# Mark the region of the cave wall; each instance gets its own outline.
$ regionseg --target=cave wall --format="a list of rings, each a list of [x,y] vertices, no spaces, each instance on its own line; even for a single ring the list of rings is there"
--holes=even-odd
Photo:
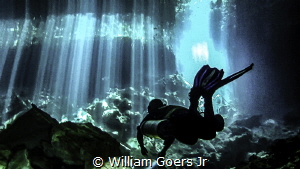
[[[241,78],[238,86],[235,86],[235,92],[240,103],[239,106],[244,113],[251,114],[263,114],[269,117],[280,117],[289,112],[299,112],[300,78],[300,68],[297,60],[300,54],[299,49],[300,44],[299,41],[300,16],[299,12],[300,2],[296,0],[278,0],[274,1],[262,0],[248,0],[240,1],[236,0],[232,2],[232,12],[235,12],[235,24],[228,25],[228,37],[227,46],[232,69],[240,69],[242,65],[254,63],[253,71],[243,78]]]

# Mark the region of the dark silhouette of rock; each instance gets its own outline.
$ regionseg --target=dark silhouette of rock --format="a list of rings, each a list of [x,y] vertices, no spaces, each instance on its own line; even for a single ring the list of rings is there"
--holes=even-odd
[[[0,144],[3,144],[9,147],[14,147],[22,145],[29,149],[33,148],[39,145],[40,141],[42,140],[50,142],[51,138],[50,132],[53,127],[59,124],[57,121],[48,114],[39,109],[34,105],[32,105],[32,109],[25,113],[22,113],[18,114],[16,118],[12,123],[7,125],[7,128],[0,133]]]
[[[263,156],[255,155],[254,155],[250,157],[248,162],[244,162],[240,163],[241,164],[235,168],[238,169],[246,169],[250,168],[252,169],[281,168],[299,168],[300,164],[300,152],[299,154],[300,147],[299,143],[300,139],[300,134],[297,135],[286,139],[278,139],[273,142],[269,147],[268,149],[268,153]]]
[[[91,164],[93,158],[99,156],[106,160],[109,157],[113,157],[122,155],[120,149],[120,144],[113,138],[108,134],[102,131],[98,128],[89,123],[82,124],[78,123],[66,122],[56,126],[52,130],[52,137],[51,144],[44,143],[45,152],[49,156],[59,157],[64,163],[72,165],[80,165],[83,161]]]
[[[120,143],[118,142],[107,133],[89,123],[75,123],[69,122],[59,123],[48,114],[39,109],[32,103],[32,108],[28,111],[17,116],[12,123],[8,125],[6,129],[2,130],[0,134],[0,167],[14,168],[19,168],[26,167],[30,169],[41,168],[45,169],[58,168],[81,168],[93,168],[93,159],[96,157],[101,157],[106,160],[110,157],[116,157],[128,155],[130,153],[121,152]]]
[[[234,124],[238,126],[243,126],[248,128],[251,129],[254,127],[257,127],[261,125],[261,123],[262,115],[255,115],[253,116],[252,116],[248,118],[240,120],[237,120]]]

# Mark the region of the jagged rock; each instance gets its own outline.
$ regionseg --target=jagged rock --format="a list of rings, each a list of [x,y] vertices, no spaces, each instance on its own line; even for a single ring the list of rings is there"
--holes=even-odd
[[[30,108],[30,105],[27,99],[23,98],[19,95],[14,92],[13,93],[11,97],[11,102],[8,108],[8,110],[6,114],[8,119],[12,117],[23,110],[28,108],[29,106]]]
[[[119,118],[122,114],[116,109],[110,109],[112,110],[108,110],[104,111],[102,116],[104,123],[104,126],[107,127],[112,130],[118,130],[118,131],[125,127],[126,125],[126,123],[121,123],[123,122],[119,120]],[[109,123],[106,123],[104,122],[108,122]]]
[[[53,126],[59,125],[58,124],[58,122],[48,114],[39,109],[34,106],[32,106],[34,107],[27,112],[19,115],[12,123],[7,126],[7,128],[0,133],[0,144],[2,144],[6,145],[10,147],[15,147],[19,145],[26,145],[24,146],[29,149],[40,145],[40,141],[42,140],[46,141],[50,141],[51,139],[50,133]]]
[[[91,115],[86,111],[81,108],[80,108],[77,113],[76,116],[72,122],[79,123],[90,123],[94,125],[95,125],[95,122]],[[63,119],[61,122],[65,122],[69,120],[65,120],[63,121]]]
[[[110,109],[110,108],[106,100],[100,100],[99,98],[95,98],[92,103],[88,104],[90,105],[82,110],[86,111],[89,115],[90,114],[94,120],[96,125],[100,125],[99,121],[100,122],[102,118],[102,116],[104,111]]]
[[[108,134],[102,131],[98,128],[93,126],[89,123],[81,124],[77,124],[69,122],[65,122],[53,128],[52,132],[52,136],[51,145],[44,144],[46,153],[48,156],[52,156],[60,158],[65,163],[71,165],[83,165],[85,162],[90,164],[93,158],[99,156],[105,159],[112,156],[121,156],[120,144],[113,138]]]
[[[232,136],[236,136],[241,135],[247,133],[251,132],[250,131],[250,130],[244,127],[242,127],[233,125],[228,127],[231,131],[232,135]]]
[[[30,161],[30,163],[33,168],[44,169],[61,168],[62,168],[63,165],[66,168],[71,167],[69,166],[67,167],[67,165],[63,163],[61,159],[53,157],[49,157],[44,153],[44,149],[36,148],[34,149],[32,149],[28,150],[28,158]]]
[[[17,151],[19,152],[15,153],[11,160],[10,160],[8,165],[7,168],[8,169],[33,169],[33,168],[30,163],[30,160],[28,158],[28,152],[25,148],[25,150]]]
[[[128,151],[121,151],[120,143],[118,142],[107,133],[89,123],[75,123],[69,122],[59,123],[49,115],[36,107],[34,104],[33,107],[28,112],[21,114],[5,129],[0,134],[0,168],[17,169],[25,168],[29,169],[34,168],[53,169],[51,168],[80,169],[84,168],[87,169],[93,168],[92,162],[95,157],[101,157],[104,159],[108,159],[108,157],[116,157],[129,155]]]
[[[255,150],[255,145],[251,143],[252,137],[253,136],[249,133],[246,133],[241,135],[233,137],[228,143],[224,145],[223,149],[221,151],[221,163],[225,162],[225,165],[233,165],[237,162],[245,159],[247,155],[247,152]]]
[[[9,150],[9,148],[3,145],[0,145],[0,169],[5,168],[7,166],[8,162],[9,158],[10,159],[12,152],[13,151]]]
[[[182,75],[177,73],[178,74],[174,74],[167,76],[169,77],[164,77],[159,80],[158,79],[157,86],[158,90],[157,95],[158,97],[165,98],[168,100],[169,104],[174,104],[181,105],[185,106],[188,105],[188,94],[190,90],[191,86],[188,82],[186,82]]]
[[[251,129],[254,127],[257,127],[261,125],[262,115],[253,115],[255,116],[250,116],[252,117],[244,119],[240,120],[237,120],[234,124],[238,126],[243,126],[248,128]]]
[[[243,162],[235,169],[246,169],[251,168],[260,169],[271,168],[269,169],[278,168],[299,168],[300,164],[300,147],[299,143],[300,139],[300,134],[296,135],[296,136],[285,139],[280,139],[276,140],[269,146],[269,150],[267,155],[266,155],[261,158],[255,155],[254,155],[250,157],[248,162]]]
[[[123,113],[127,110],[130,110],[132,108],[131,103],[131,101],[129,99],[125,98],[121,99],[116,99],[113,101],[115,106],[119,109],[119,111]]]
[[[10,157],[12,153],[9,149],[9,148],[3,145],[0,145],[0,160],[8,160]]]

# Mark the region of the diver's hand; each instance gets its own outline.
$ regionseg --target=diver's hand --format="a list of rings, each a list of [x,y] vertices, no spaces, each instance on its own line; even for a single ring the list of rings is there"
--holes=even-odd
[[[147,155],[148,151],[147,150],[143,145],[141,148],[141,151],[142,155]]]

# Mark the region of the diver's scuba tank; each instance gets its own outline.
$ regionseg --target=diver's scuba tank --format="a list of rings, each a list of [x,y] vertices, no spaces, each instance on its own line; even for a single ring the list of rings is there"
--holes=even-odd
[[[177,115],[178,113],[187,115],[189,110],[183,107],[179,106],[168,105],[170,106],[164,106],[157,109],[157,112],[155,112],[157,119],[161,119],[159,120],[150,120],[142,122],[140,126],[141,133],[146,136],[154,138],[165,139],[169,136],[173,136],[175,128],[174,128],[177,123],[181,123],[181,118],[176,118],[179,120],[174,120],[173,116],[175,112]]]
[[[143,122],[140,126],[140,131],[141,129],[142,134],[152,138],[155,138],[164,139],[164,137],[169,135],[172,134],[173,127],[171,123],[167,119],[164,119],[160,120],[151,120]]]

